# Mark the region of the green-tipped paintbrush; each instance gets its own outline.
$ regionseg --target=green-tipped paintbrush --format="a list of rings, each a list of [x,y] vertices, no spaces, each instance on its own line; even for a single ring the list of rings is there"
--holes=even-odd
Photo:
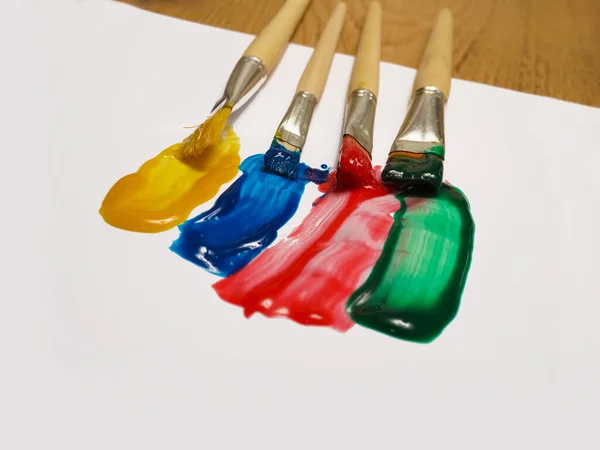
[[[408,113],[392,146],[385,166],[382,172],[382,181],[389,187],[397,191],[417,191],[425,195],[436,195],[443,181],[443,164],[445,156],[444,123],[444,108],[450,92],[452,65],[452,15],[448,9],[444,9],[439,12],[423,55],[414,82],[413,95]]]

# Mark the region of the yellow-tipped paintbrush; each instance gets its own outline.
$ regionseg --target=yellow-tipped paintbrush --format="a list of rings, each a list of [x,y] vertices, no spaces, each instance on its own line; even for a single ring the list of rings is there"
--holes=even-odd
[[[389,153],[386,165],[382,172],[382,180],[387,186],[399,191],[411,190],[423,194],[437,194],[443,180],[443,163],[445,156],[444,121],[444,108],[450,93],[452,66],[452,15],[448,9],[443,9],[438,14],[419,66],[415,79],[411,104],[409,110]]]
[[[179,159],[192,159],[198,156],[209,146],[216,144],[233,109],[252,96],[260,87],[268,75],[280,60],[289,41],[311,0],[287,0],[272,20],[253,40],[235,66],[228,80],[223,94],[213,108],[214,114],[203,123],[189,136],[183,142],[178,154]]]

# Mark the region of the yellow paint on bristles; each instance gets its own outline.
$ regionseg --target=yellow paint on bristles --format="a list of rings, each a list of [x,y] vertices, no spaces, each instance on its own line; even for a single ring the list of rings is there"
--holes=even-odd
[[[198,157],[209,147],[217,144],[220,138],[222,132],[232,111],[231,107],[225,106],[219,110],[212,116],[199,126],[198,126],[194,132],[183,141],[179,150],[178,155],[180,159],[188,161]]]
[[[118,228],[131,231],[153,233],[164,231],[183,223],[197,206],[213,198],[218,192],[221,186],[231,180],[236,176],[240,162],[239,151],[240,147],[239,138],[229,126],[224,132],[222,137],[213,144],[207,146],[200,155],[191,160],[182,161],[179,157],[183,143],[173,145],[143,164],[137,171],[122,178],[112,187],[104,199],[99,212],[107,223]]]

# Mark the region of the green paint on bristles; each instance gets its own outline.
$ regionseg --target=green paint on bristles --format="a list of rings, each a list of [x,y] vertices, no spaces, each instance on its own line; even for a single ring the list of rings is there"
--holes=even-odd
[[[423,151],[423,153],[439,155],[438,156],[443,159],[445,158],[445,149],[442,145],[438,145],[429,148]]]
[[[414,342],[427,343],[435,339],[453,319],[457,313],[470,266],[473,247],[475,226],[470,211],[468,200],[460,190],[444,183],[436,198],[420,198],[397,195],[402,207],[394,216],[395,220],[381,255],[364,284],[352,294],[347,303],[347,311],[352,320],[361,325],[394,337]]]
[[[443,158],[438,154],[442,151],[432,151],[437,147],[433,147],[424,153],[394,152],[389,155],[381,176],[384,184],[393,190],[398,191],[416,190],[423,195],[435,195],[439,190],[443,180]]]

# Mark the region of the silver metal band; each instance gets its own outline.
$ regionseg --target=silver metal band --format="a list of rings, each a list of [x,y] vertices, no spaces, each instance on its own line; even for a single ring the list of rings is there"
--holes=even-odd
[[[312,93],[304,91],[299,91],[294,97],[287,111],[276,132],[276,138],[281,140],[297,148],[302,149],[306,141],[308,131],[314,110],[317,104],[317,99]]]
[[[345,123],[343,129],[343,134],[352,136],[366,150],[371,154],[373,147],[373,134],[377,99],[374,93],[366,89],[357,89],[351,93],[351,98],[348,105]]]
[[[408,112],[396,138],[391,146],[390,153],[398,151],[417,153],[434,153],[444,158],[445,137],[444,132],[444,109],[446,98],[442,91],[432,86],[427,86],[417,90],[411,102]]]
[[[220,99],[215,104],[211,112],[224,105],[237,109],[245,103],[260,87],[264,82],[267,76],[267,71],[262,61],[258,58],[254,56],[244,56],[239,59],[230,75],[225,87],[224,92]]]

